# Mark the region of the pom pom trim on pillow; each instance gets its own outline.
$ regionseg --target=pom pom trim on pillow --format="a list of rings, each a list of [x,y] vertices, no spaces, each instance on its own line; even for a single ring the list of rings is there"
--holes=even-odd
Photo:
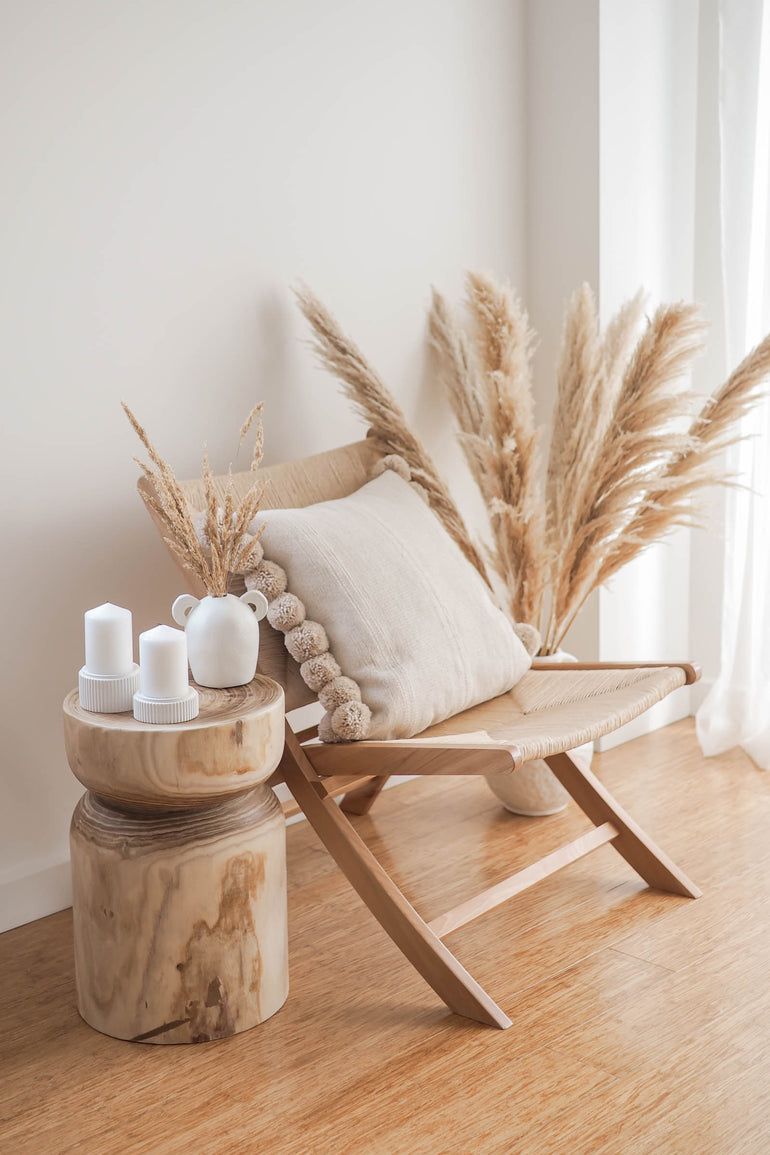
[[[259,589],[268,599],[268,619],[270,625],[284,634],[284,643],[289,653],[300,665],[300,673],[307,686],[319,696],[319,700],[327,712],[319,726],[319,736],[323,742],[355,741],[365,738],[371,721],[371,711],[361,700],[361,688],[351,679],[343,676],[340,667],[329,650],[329,642],[323,625],[305,618],[305,605],[294,595],[287,592],[288,578],[283,568],[269,561],[262,561],[255,571],[245,574],[245,583],[248,589]],[[345,711],[344,706],[355,707]]]
[[[305,607],[301,600],[288,590],[288,576],[282,567],[262,556],[257,567],[243,575],[247,589],[259,589],[268,601],[267,617],[270,625],[284,635],[284,643],[291,657],[299,663],[300,674],[308,688],[317,695],[325,713],[319,724],[318,733],[320,740],[326,743],[350,742],[365,739],[369,731],[372,718],[371,710],[362,699],[361,689],[354,680],[346,676],[330,650],[329,640],[322,624],[307,619]],[[387,455],[379,460],[372,471],[373,479],[390,469],[428,500],[423,487],[411,479],[411,471],[406,461],[398,455]],[[537,630],[531,626],[515,624],[514,628],[530,655],[538,649],[540,639]]]
[[[268,600],[267,618],[271,626],[284,634],[284,643],[289,653],[300,665],[300,673],[308,688],[318,694],[319,700],[326,712],[319,726],[319,737],[325,742],[357,741],[366,737],[371,721],[371,711],[363,701],[360,688],[354,680],[343,675],[341,668],[331,653],[325,629],[321,624],[306,619],[304,604],[288,590],[288,576],[281,566],[263,558],[254,570],[244,575],[247,589],[258,589]],[[403,458],[395,454],[382,457],[372,469],[372,477],[377,477],[387,470],[392,470],[405,481],[411,482],[411,470]],[[414,485],[423,493],[422,487]]]
[[[296,596],[288,592],[288,576],[281,566],[263,558],[254,570],[244,575],[247,589],[258,589],[268,600],[267,618],[271,626],[284,634],[284,643],[289,653],[300,665],[300,673],[308,688],[317,694],[326,713],[319,727],[319,736],[323,742],[355,741],[365,738],[371,721],[371,710],[362,700],[360,688],[354,680],[344,676],[342,670],[330,651],[328,638],[323,625],[306,619],[304,605]],[[411,471],[406,461],[398,455],[387,455],[377,462],[371,472],[374,478],[390,468],[407,482],[411,482]]]

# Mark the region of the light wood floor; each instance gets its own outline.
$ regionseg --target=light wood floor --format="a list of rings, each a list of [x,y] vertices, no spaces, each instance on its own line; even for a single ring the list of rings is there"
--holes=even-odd
[[[0,1150],[6,1155],[69,1152],[212,1153],[499,1153],[745,1155],[770,1153],[770,1092],[767,1087],[770,1020],[770,780],[739,752],[706,761],[700,757],[690,720],[597,757],[594,767],[619,799],[704,890],[697,902],[649,891],[608,846],[453,935],[449,943],[515,1022],[506,1033],[480,1027],[450,1015],[399,954],[347,885],[304,822],[288,830],[291,991],[285,1008],[268,1023],[229,1040],[187,1048],[135,1045],[103,1037],[82,1023],[75,1010],[70,911],[0,936]],[[409,783],[384,794],[371,815],[356,822],[428,918],[581,831],[584,823],[575,809],[545,820],[507,816],[480,780],[436,779]]]

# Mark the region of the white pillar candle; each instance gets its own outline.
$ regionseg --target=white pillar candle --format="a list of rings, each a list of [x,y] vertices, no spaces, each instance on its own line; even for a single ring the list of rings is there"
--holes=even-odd
[[[88,674],[115,677],[129,675],[133,665],[132,615],[130,610],[106,603],[85,613],[85,668]]]
[[[189,692],[187,645],[184,631],[164,625],[160,625],[141,634],[139,638],[140,658],[140,676],[141,696],[156,699],[184,698]]]

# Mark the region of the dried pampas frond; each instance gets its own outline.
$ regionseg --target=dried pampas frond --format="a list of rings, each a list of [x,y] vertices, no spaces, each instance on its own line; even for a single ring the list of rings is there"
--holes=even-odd
[[[627,528],[627,543],[615,542],[603,561],[598,584],[603,584],[642,549],[677,525],[691,526],[698,524],[691,503],[692,495],[704,486],[716,484],[730,484],[732,479],[719,466],[718,459],[726,447],[740,438],[737,429],[741,420],[763,396],[762,386],[770,375],[770,334],[744,358],[728,379],[705,403],[690,427],[687,447],[670,460],[663,474],[660,488],[648,494]]]
[[[154,487],[145,499],[166,525],[169,535],[164,539],[183,564],[201,580],[209,595],[219,597],[226,595],[229,575],[251,570],[261,559],[260,530],[255,534],[249,529],[260,509],[264,487],[255,481],[242,498],[237,499],[230,470],[225,490],[224,503],[220,506],[207,454],[204,449],[202,472],[205,497],[202,534],[196,525],[195,512],[190,507],[171,466],[161,458],[146,432],[125,402],[120,402],[128,419],[150,458],[151,467],[136,458],[144,476]],[[252,410],[241,431],[241,443],[255,422],[257,426],[251,469],[256,472],[261,461],[263,444],[262,403]]]
[[[613,404],[604,390],[606,370],[595,312],[586,310],[584,324],[590,332],[585,343],[593,349],[573,382],[575,397],[570,407],[557,404],[553,432],[554,444],[568,443],[570,451],[560,459],[563,481],[560,486],[553,450],[549,475],[549,529],[554,556],[558,556],[551,584],[552,598],[545,638],[548,652],[556,647],[596,583],[607,553],[625,532],[649,493],[658,489],[670,461],[685,450],[689,441],[675,426],[690,404],[693,396],[676,385],[703,347],[704,324],[695,305],[662,305],[648,323],[622,375]],[[599,419],[598,397],[606,411],[604,422]],[[581,388],[582,372],[591,373]],[[594,431],[603,425],[605,430],[598,437]]]
[[[544,515],[539,489],[539,430],[535,429],[531,390],[531,362],[533,339],[527,316],[507,286],[500,286],[486,274],[472,273],[467,278],[468,304],[475,323],[474,346],[442,296],[434,289],[428,332],[440,358],[444,382],[460,431],[459,440],[471,471],[488,508],[493,535],[492,563],[510,589],[509,611],[514,621],[536,623],[541,611],[547,565],[544,553]]]
[[[262,421],[263,403],[259,402],[252,409],[242,426],[239,435],[239,449],[256,421],[257,426],[250,468],[252,472],[257,472],[263,456],[264,440],[263,422]]]
[[[589,286],[584,284],[570,299],[565,316],[557,374],[557,397],[554,411],[546,486],[546,495],[549,511],[549,529],[553,548],[560,548],[565,534],[579,517],[580,493],[584,479],[583,465],[589,456],[594,456],[598,450],[596,416],[604,411],[606,401],[597,308],[594,296]]]
[[[295,289],[298,305],[314,332],[313,347],[322,365],[342,383],[343,390],[370,426],[375,446],[383,455],[394,454],[403,458],[410,467],[412,479],[423,487],[432,508],[468,559],[487,581],[487,576],[483,559],[472,541],[457,507],[426,449],[409,428],[404,415],[390,392],[356,345],[343,331],[334,317],[307,286],[302,285]]]
[[[603,364],[602,381],[604,389],[604,397],[602,403],[594,406],[599,435],[604,436],[619,392],[624,374],[637,340],[637,334],[643,318],[646,295],[642,288],[635,295],[623,304],[615,315],[608,323],[602,338],[602,360]]]
[[[672,470],[679,474],[693,468],[710,464],[728,446],[740,438],[735,429],[740,421],[763,396],[763,385],[770,374],[770,333],[755,348],[751,350],[720,388],[707,400],[690,431],[693,446],[690,452],[672,466]]]
[[[505,507],[492,520],[500,571],[514,573],[517,593],[510,606],[514,621],[536,624],[540,616],[549,561],[545,537],[545,513],[540,492],[540,446],[542,431],[535,426],[532,390],[532,360],[536,338],[529,325],[528,315],[507,284],[499,285],[489,274],[469,273],[467,279],[466,293],[475,327],[476,346],[483,371],[490,418],[490,434],[499,477],[500,499]]]

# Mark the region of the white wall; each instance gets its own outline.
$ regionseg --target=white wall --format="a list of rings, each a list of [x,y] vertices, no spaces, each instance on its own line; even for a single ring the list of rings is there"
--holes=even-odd
[[[723,288],[720,247],[720,151],[718,110],[719,58],[718,0],[700,0],[698,92],[698,116],[696,146],[696,170],[694,272],[694,296],[701,302],[710,325],[707,350],[695,376],[695,388],[702,392],[714,392],[733,367],[728,364],[724,329],[721,321]],[[703,678],[692,690],[693,713],[699,707],[716,680],[721,662],[721,617],[724,577],[723,559],[725,502],[725,489],[711,489],[702,505],[702,530],[692,534],[689,624],[694,656],[703,664]]]
[[[556,369],[565,307],[574,289],[585,281],[600,290],[599,108],[600,88],[600,0],[531,0],[527,7],[528,89],[527,180],[528,293],[526,298],[531,320],[539,339],[534,364],[537,421],[548,427],[556,397]],[[567,648],[585,660],[599,660],[598,597],[590,597],[564,643]]]
[[[206,0],[68,0],[5,0],[0,48],[0,180],[3,200],[0,361],[5,401],[0,432],[5,501],[3,751],[0,767],[0,930],[68,903],[67,825],[81,788],[69,774],[62,748],[58,708],[82,661],[82,612],[107,599],[132,607],[137,631],[166,619],[180,582],[134,492],[137,446],[117,404],[125,396],[182,476],[197,474],[204,440],[217,469],[235,461],[237,429],[255,399],[265,400],[266,463],[322,450],[359,436],[363,428],[311,358],[287,286],[301,276],[325,298],[383,373],[453,484],[465,513],[479,525],[480,512],[425,359],[424,316],[431,281],[457,297],[465,267],[488,267],[510,278],[523,295],[540,338],[535,368],[538,418],[549,419],[563,310],[572,288],[586,279],[598,290],[603,319],[643,282],[657,299],[696,295],[710,304],[720,292],[713,248],[717,141],[707,99],[715,94],[714,0],[391,0],[286,0],[282,5]],[[711,535],[682,535],[625,572],[587,605],[567,643],[583,657],[701,657],[709,678],[718,666],[719,565],[713,563],[720,514],[716,501]],[[695,386],[710,389],[724,373],[722,350],[714,344]],[[689,710],[689,694],[680,690],[652,719],[658,725]]]
[[[285,1],[281,4],[196,0],[67,0],[5,0],[0,45],[0,136],[3,260],[0,357],[4,395],[1,427],[4,509],[2,747],[0,829],[0,930],[67,905],[68,818],[81,791],[64,762],[58,710],[82,660],[82,612],[106,599],[132,607],[137,631],[166,619],[179,582],[134,492],[136,445],[117,404],[125,397],[182,476],[197,474],[204,440],[218,469],[234,459],[239,423],[256,399],[265,399],[266,462],[317,452],[360,436],[362,428],[311,359],[286,286],[300,275],[326,299],[376,363],[442,462],[457,460],[446,442],[448,420],[434,418],[435,393],[425,374],[424,311],[431,281],[457,294],[463,267],[492,267],[525,289],[524,56],[522,3],[504,0]]]
[[[542,338],[535,368],[540,420],[549,421],[555,395],[555,368],[566,301],[576,286],[586,280],[596,290],[603,324],[641,284],[649,290],[651,307],[663,300],[693,297],[698,0],[683,0],[675,5],[666,0],[539,0],[528,5],[528,236],[529,302],[534,326]],[[565,647],[587,659],[682,658],[691,655],[689,628],[689,534],[683,531],[621,572],[609,587],[591,596],[565,641]],[[689,691],[679,691],[604,746],[689,713]]]
[[[697,393],[713,392],[729,372],[719,317],[722,291],[719,246],[718,0],[601,0],[601,307],[604,320],[641,283],[649,289],[652,301],[683,299],[698,301],[709,324],[706,353],[697,363],[690,384]],[[724,491],[717,488],[702,493],[696,505],[703,528],[693,532],[679,531],[618,574],[599,599],[600,653],[605,660],[634,652],[664,659],[687,655],[701,663],[704,678],[689,691],[679,691],[616,737],[621,740],[696,710],[719,671],[722,586]]]
[[[661,301],[694,299],[696,152],[699,0],[602,0],[600,41],[600,310],[603,324],[642,284],[648,293],[650,313]],[[603,661],[633,657],[670,660],[692,657],[689,623],[691,533],[680,530],[624,567],[599,594],[599,652]],[[691,692],[682,689],[603,743],[604,748],[689,714]]]

